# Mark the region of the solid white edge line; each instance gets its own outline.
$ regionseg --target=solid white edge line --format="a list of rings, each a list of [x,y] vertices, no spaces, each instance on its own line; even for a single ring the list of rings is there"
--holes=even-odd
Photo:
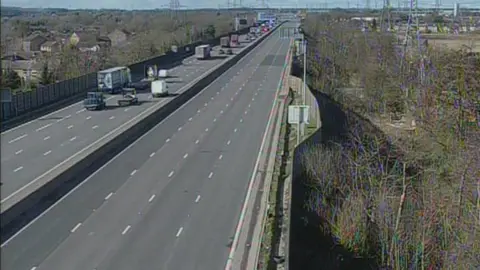
[[[12,240],[24,231],[34,223],[46,214],[46,213],[59,204],[66,198],[86,183],[98,173],[123,154],[141,140],[162,125],[166,121],[173,116],[177,112],[185,107],[195,100],[195,98],[203,93],[205,89],[210,87],[219,80],[223,76],[219,76],[206,86],[200,91],[166,117],[156,125],[145,133],[115,156],[89,176],[83,181],[58,200],[52,205],[23,227],[8,239],[3,242],[0,246],[1,249],[8,244]],[[254,48],[240,59],[232,66],[226,70],[225,70],[223,74],[232,68],[241,63],[258,48],[262,44],[268,40],[268,37],[256,44]],[[226,62],[222,62],[209,70],[203,74],[208,74],[212,72]],[[103,137],[105,137],[117,130],[114,130],[108,134]],[[1,201],[2,204],[8,197]],[[99,141],[104,138],[102,138],[97,141]],[[179,91],[182,89],[180,87]],[[226,60],[230,60],[231,58]]]
[[[262,140],[255,165],[253,171],[248,188],[242,208],[238,223],[236,228],[234,238],[228,257],[225,268],[225,270],[230,270],[232,266],[235,253],[238,243],[243,221],[245,218],[247,207],[252,192],[254,181],[256,177],[262,153],[264,149],[268,133],[269,133],[271,123],[274,115],[274,111],[277,106],[278,101],[276,97],[273,103]],[[279,90],[277,88],[277,97]]]
[[[74,233],[82,224],[83,223],[78,223],[75,227],[71,229],[71,233]]]
[[[105,198],[105,200],[108,200],[113,194],[113,192],[110,192]]]

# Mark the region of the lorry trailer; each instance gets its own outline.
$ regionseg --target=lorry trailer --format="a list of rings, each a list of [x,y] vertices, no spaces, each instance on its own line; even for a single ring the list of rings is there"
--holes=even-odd
[[[230,39],[227,35],[226,37],[222,37],[220,40],[220,44],[222,48],[226,48],[230,47]]]
[[[131,79],[130,68],[121,66],[123,67],[115,67],[97,72],[97,86],[99,91],[104,92],[109,92],[112,94],[119,92],[124,88],[129,86],[132,81]]]
[[[201,45],[196,47],[195,51],[195,55],[197,59],[201,60],[210,58],[210,45],[206,44],[207,45]]]
[[[236,34],[232,34],[230,38],[230,45],[231,47],[235,47],[239,45],[239,36]]]

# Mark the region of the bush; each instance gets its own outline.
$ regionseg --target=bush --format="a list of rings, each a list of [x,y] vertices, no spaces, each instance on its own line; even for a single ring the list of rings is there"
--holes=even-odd
[[[306,181],[312,188],[310,207],[328,222],[324,229],[334,237],[338,243],[359,256],[376,258],[380,266],[387,266],[393,269],[474,269],[480,265],[480,150],[480,122],[479,115],[480,81],[480,58],[469,51],[439,51],[427,46],[417,45],[407,48],[405,54],[391,33],[362,33],[349,22],[332,23],[316,15],[307,17],[305,31],[309,36],[308,68],[313,86],[335,98],[345,106],[371,118],[388,136],[388,140],[372,132],[360,132],[358,127],[350,128],[351,132],[347,142],[313,147],[303,158],[309,177]],[[404,127],[416,123],[411,129],[394,128],[393,113]],[[360,88],[361,96],[353,96],[340,88]],[[396,149],[389,142],[394,142]]]

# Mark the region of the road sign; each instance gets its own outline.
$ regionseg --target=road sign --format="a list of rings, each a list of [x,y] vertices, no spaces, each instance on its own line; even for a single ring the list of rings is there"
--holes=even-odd
[[[309,122],[309,106],[307,105],[290,105],[288,108],[288,123],[291,124],[297,124],[304,123],[308,124]]]

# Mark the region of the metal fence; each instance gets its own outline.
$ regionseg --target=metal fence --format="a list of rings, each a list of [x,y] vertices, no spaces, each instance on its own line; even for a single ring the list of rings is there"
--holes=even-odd
[[[94,72],[75,78],[44,86],[32,91],[11,93],[11,100],[6,99],[2,99],[1,105],[1,117],[2,123],[15,121],[15,118],[30,113],[35,113],[42,114],[42,108],[49,106],[62,105],[62,102],[93,90],[97,89],[97,73]],[[165,55],[149,59],[129,66],[131,71],[133,80],[139,80],[144,77],[144,69],[145,65],[156,65],[160,68],[166,68],[177,63],[183,59],[194,54],[195,47],[201,44],[210,44],[214,46],[220,44],[220,37],[213,39],[204,41],[200,41],[178,48],[177,52],[167,51]],[[248,32],[248,27],[234,32],[228,34],[244,34]]]

